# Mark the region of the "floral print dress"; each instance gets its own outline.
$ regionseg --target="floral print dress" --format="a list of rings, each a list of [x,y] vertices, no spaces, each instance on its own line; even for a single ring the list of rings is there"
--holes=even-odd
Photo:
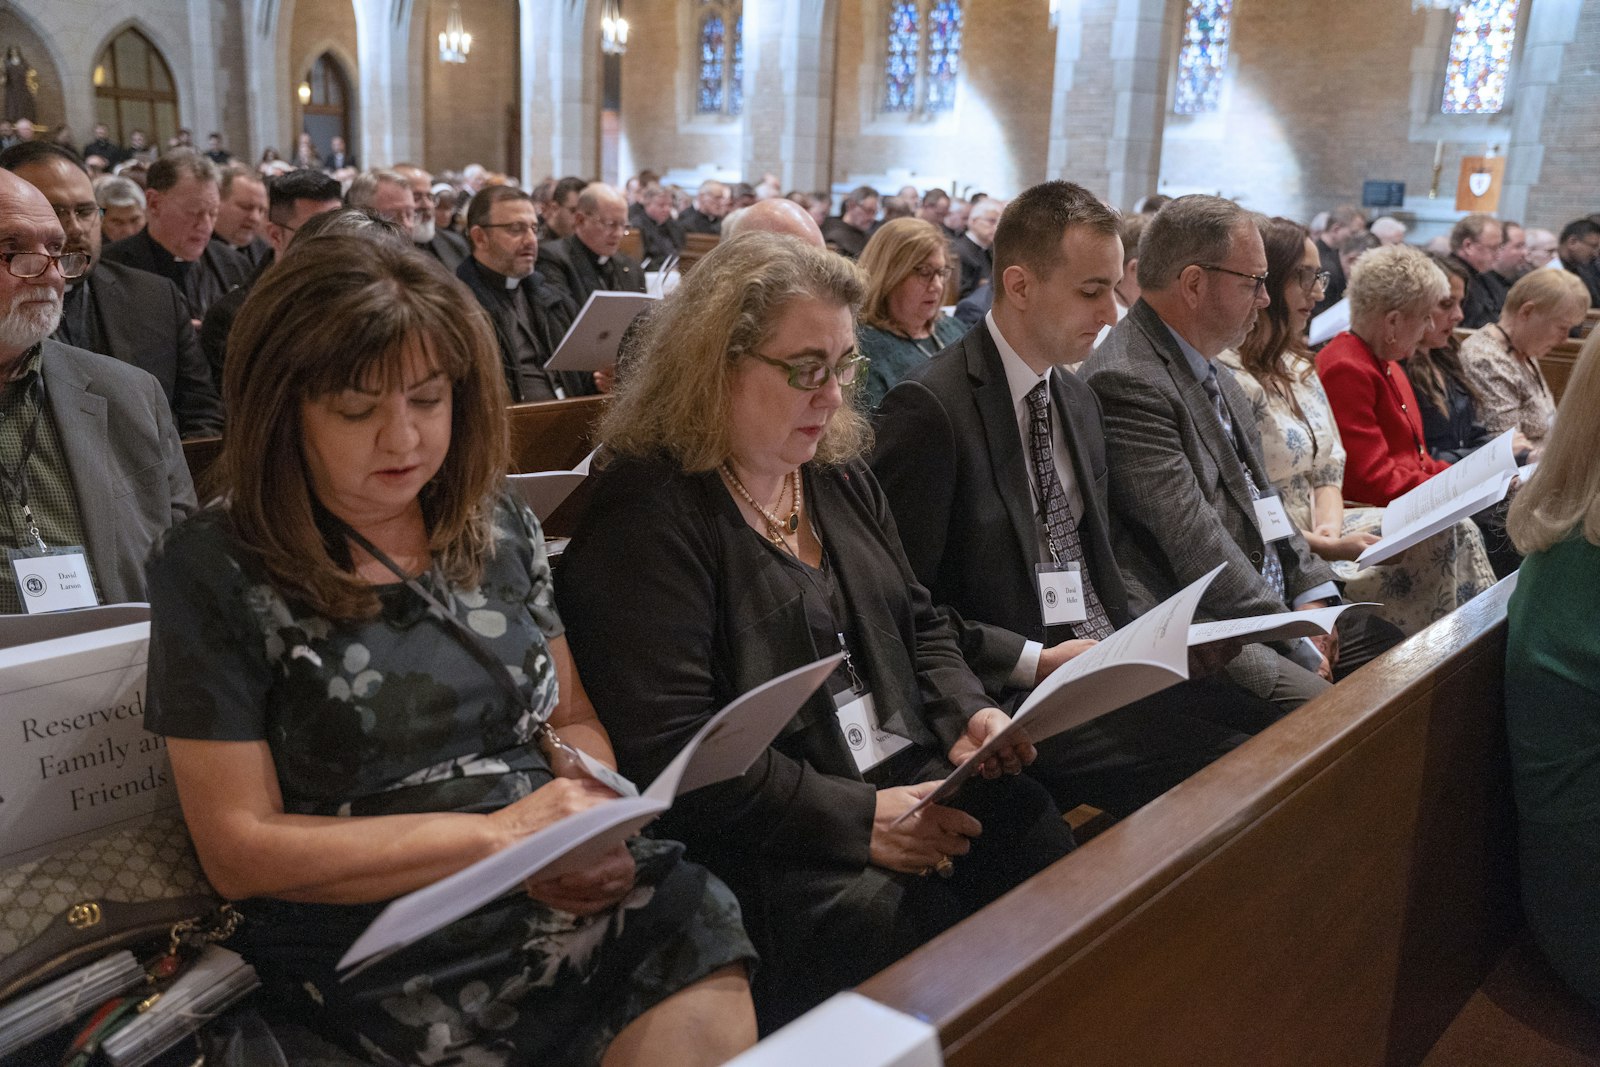
[[[232,539],[221,510],[203,511],[168,533],[149,563],[152,618],[147,726],[164,736],[268,743],[288,813],[340,817],[447,811],[488,813],[529,794],[554,778],[535,739],[559,698],[548,641],[562,634],[542,536],[532,512],[503,498],[495,512],[495,550],[477,589],[453,588],[437,574],[421,579],[510,668],[526,699],[518,709],[445,621],[433,618],[420,598],[403,584],[379,587],[380,614],[369,622],[335,623],[287,599],[261,577]],[[629,844],[639,872],[635,888],[614,910],[584,919],[551,909],[518,892],[501,898],[345,981],[335,973],[335,962],[385,905],[328,905],[255,898],[240,905],[246,920],[231,944],[263,977],[269,1013],[302,1021],[375,1063],[500,1067],[512,1064],[594,1064],[623,1026],[668,996],[731,962],[754,959],[734,897],[703,869],[682,861],[680,844],[640,839]]]
[[[1250,400],[1260,435],[1268,478],[1281,497],[1290,520],[1303,531],[1312,529],[1314,490],[1324,486],[1342,487],[1345,455],[1327,395],[1313,370],[1283,357],[1293,382],[1292,399],[1266,387],[1243,369],[1236,352],[1227,351],[1217,361],[1233,370],[1237,381]],[[1466,519],[1388,562],[1360,571],[1354,561],[1330,561],[1348,600],[1380,603],[1374,612],[1410,636],[1495,584],[1480,530]],[[1372,507],[1345,507],[1342,533],[1380,533],[1384,509]]]

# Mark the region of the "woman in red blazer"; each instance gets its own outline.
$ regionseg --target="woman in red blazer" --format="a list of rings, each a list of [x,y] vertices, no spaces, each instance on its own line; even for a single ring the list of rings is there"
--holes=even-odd
[[[1347,453],[1343,487],[1347,500],[1381,507],[1449,466],[1429,455],[1416,399],[1401,362],[1417,348],[1436,314],[1448,314],[1451,293],[1446,277],[1422,250],[1406,246],[1390,246],[1367,252],[1355,265],[1346,291],[1351,303],[1351,329],[1335,337],[1318,355],[1315,366],[1325,388]]]

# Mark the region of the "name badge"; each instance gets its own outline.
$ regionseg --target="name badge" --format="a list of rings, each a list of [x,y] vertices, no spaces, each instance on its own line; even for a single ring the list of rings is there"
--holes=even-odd
[[[872,769],[910,744],[908,739],[884,730],[879,726],[872,694],[847,690],[835,695],[836,715],[844,737],[859,772],[864,773]]]
[[[46,613],[98,605],[83,546],[65,546],[52,549],[7,549],[24,610],[27,614]]]
[[[1084,601],[1082,578],[1078,564],[1070,562],[1059,567],[1043,564],[1036,565],[1040,603],[1045,625],[1070,624],[1084,622],[1087,617]]]
[[[1257,523],[1264,543],[1273,543],[1291,536],[1296,530],[1287,515],[1281,499],[1275,495],[1260,497],[1253,501]]]

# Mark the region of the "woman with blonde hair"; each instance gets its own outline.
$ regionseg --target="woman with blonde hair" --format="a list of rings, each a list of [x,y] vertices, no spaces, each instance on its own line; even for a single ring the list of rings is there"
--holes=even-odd
[[[942,312],[947,282],[956,269],[950,265],[949,241],[937,227],[921,219],[896,219],[877,228],[865,247],[858,263],[869,279],[856,330],[860,353],[870,360],[862,393],[865,405],[872,410],[881,403],[888,390],[919,365],[961,337],[966,327]]]
[[[1381,507],[1449,466],[1429,455],[1414,392],[1401,362],[1412,354],[1430,330],[1435,313],[1451,292],[1446,276],[1423,250],[1402,245],[1377,248],[1363,255],[1353,267],[1346,292],[1351,308],[1351,329],[1333,338],[1316,357],[1316,368],[1334,414],[1346,454],[1343,483],[1345,500]]]
[[[390,899],[431,884],[616,794],[581,770],[575,747],[603,764],[615,760],[568,652],[538,520],[506,493],[507,393],[489,321],[438,263],[396,243],[336,234],[299,239],[254,288],[231,332],[223,393],[232,407],[213,504],[169,533],[148,563],[152,622],[146,726],[165,737],[184,815],[204,870],[221,896],[237,901],[245,920],[230,943],[258,969],[270,1008],[379,1063],[718,1064],[755,1040],[746,970],[754,957],[729,891],[667,841],[639,840],[615,848],[579,873],[529,880],[523,893],[503,897],[353,976],[340,977],[336,962]]]
[[[1509,606],[1505,682],[1506,714],[1518,817],[1523,906],[1537,943],[1568,984],[1600,1011],[1600,638],[1594,595],[1600,584],[1600,418],[1600,332],[1585,343],[1544,448],[1538,470],[1512,503],[1507,526],[1516,546],[1525,556]]]
[[[762,960],[755,982],[758,1014],[767,1029],[867,977],[1065,854],[1073,843],[1043,787],[1016,772],[1035,755],[1030,744],[1006,749],[952,799],[904,817],[957,764],[1008,723],[961,657],[954,632],[910,570],[878,483],[861,457],[871,437],[865,416],[846,402],[844,390],[861,372],[852,314],[866,281],[850,261],[790,238],[757,232],[717,246],[650,318],[636,374],[622,379],[598,436],[611,456],[596,476],[587,513],[563,558],[559,600],[577,659],[626,775],[649,781],[728,700],[789,670],[842,651],[843,663],[744,776],[681,796],[659,825],[735,889]]]
[[[1482,327],[1461,343],[1461,362],[1480,399],[1479,414],[1489,432],[1497,434],[1507,429],[1519,429],[1532,447],[1534,460],[1555,416],[1555,400],[1537,362],[1583,322],[1589,307],[1589,293],[1581,277],[1564,270],[1534,270],[1517,281],[1507,294],[1498,321]]]
[[[1372,613],[1388,627],[1358,622],[1359,615],[1340,622],[1342,641],[1331,648],[1336,678],[1342,677],[1403,634],[1415,633],[1494,584],[1478,530],[1464,521],[1397,560],[1360,571],[1354,562],[1364,548],[1377,540],[1383,517],[1382,509],[1344,506],[1343,479],[1347,454],[1303,334],[1328,279],[1307,228],[1287,218],[1257,219],[1267,257],[1269,303],[1236,351],[1222,352],[1217,361],[1234,369],[1259,428],[1266,472],[1287,513],[1313,552],[1333,565],[1349,600],[1378,602]]]

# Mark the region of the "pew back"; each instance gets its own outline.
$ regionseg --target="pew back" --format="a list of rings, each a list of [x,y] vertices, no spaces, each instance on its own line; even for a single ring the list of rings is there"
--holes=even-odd
[[[1418,1063],[1489,970],[1515,924],[1512,816],[1500,697],[1508,580],[1397,648],[962,924],[868,981],[861,993],[936,1024],[951,1067],[1071,1061],[1076,1067],[1229,1064],[1359,1067]]]
[[[720,236],[710,234],[690,233],[685,236],[685,246],[681,252],[678,268],[681,274],[685,274],[706,254],[720,243]]]

